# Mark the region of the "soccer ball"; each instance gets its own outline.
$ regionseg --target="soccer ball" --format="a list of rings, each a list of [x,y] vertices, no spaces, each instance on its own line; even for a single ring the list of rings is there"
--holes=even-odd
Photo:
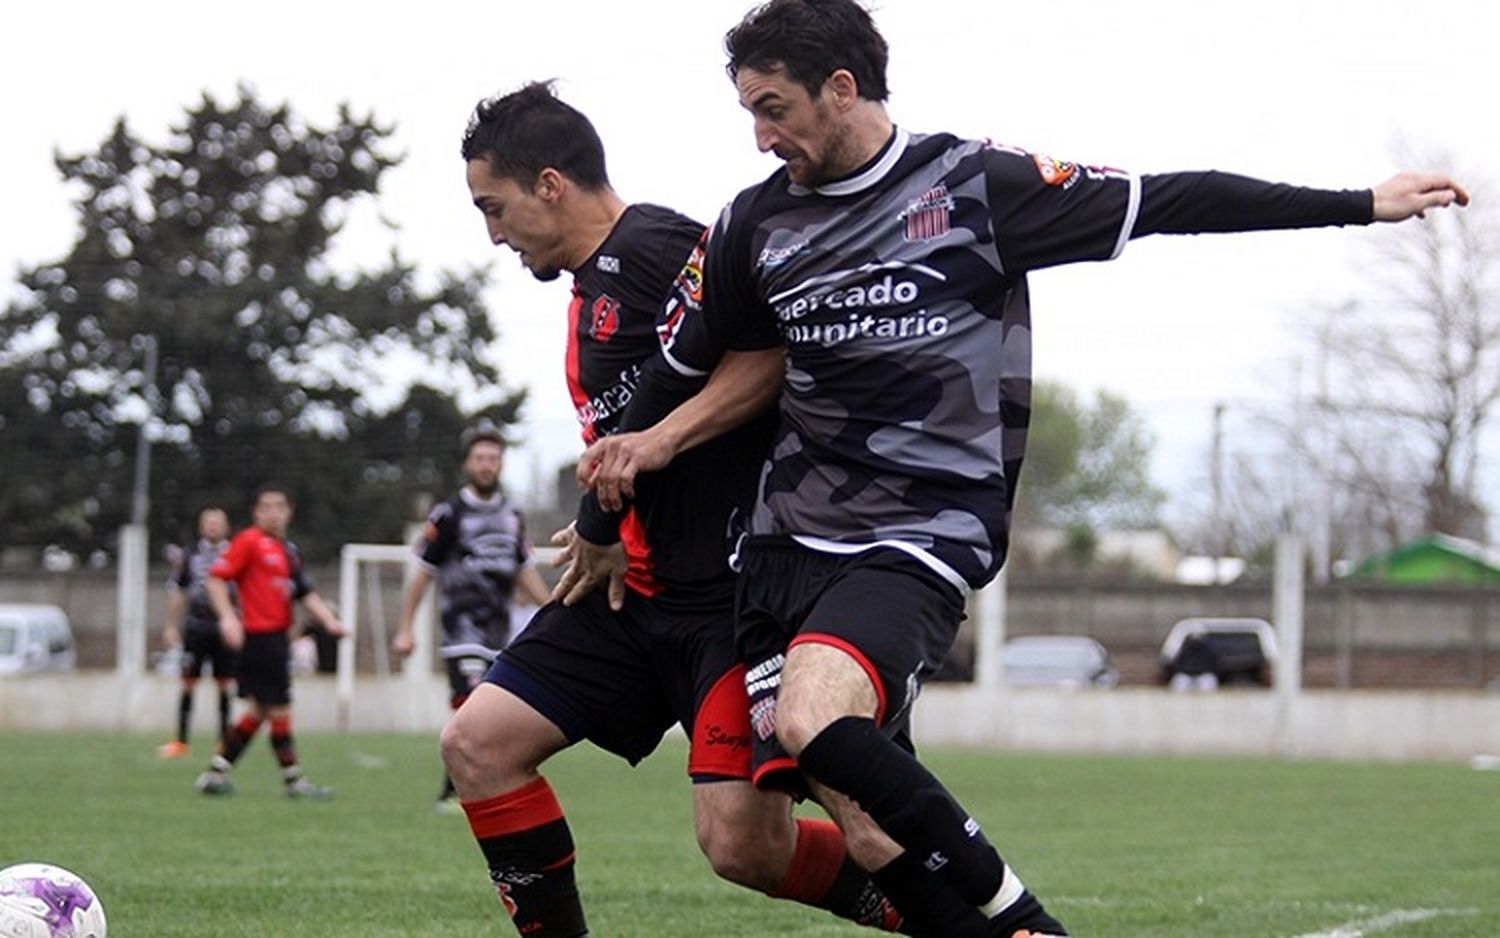
[[[0,938],[106,938],[106,921],[102,905],[92,890],[80,877],[60,867],[39,863],[23,863],[0,870]]]

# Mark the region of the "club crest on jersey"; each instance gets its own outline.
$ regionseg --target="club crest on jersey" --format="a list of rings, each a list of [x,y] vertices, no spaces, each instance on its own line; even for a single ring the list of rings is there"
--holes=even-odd
[[[612,255],[601,255],[597,258],[596,265],[597,269],[603,273],[618,274],[621,268],[620,258]]]
[[[706,244],[708,235],[705,231],[678,274],[674,282],[674,288],[679,297],[694,309],[700,308],[703,297],[703,271]]]
[[[951,214],[954,207],[954,201],[945,185],[941,184],[929,190],[907,207],[899,217],[904,223],[903,239],[908,242],[917,242],[937,239],[947,234],[951,228]]]
[[[1069,187],[1077,174],[1077,165],[1071,162],[1062,161],[1040,154],[1034,154],[1032,157],[1044,183],[1052,186]]]
[[[604,293],[594,303],[591,309],[589,332],[590,337],[599,343],[607,343],[619,328],[619,301]]]

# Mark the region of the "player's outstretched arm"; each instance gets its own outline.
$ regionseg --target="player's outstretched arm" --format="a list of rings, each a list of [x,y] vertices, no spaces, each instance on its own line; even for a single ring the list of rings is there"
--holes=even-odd
[[[753,351],[727,351],[702,391],[673,410],[667,417],[645,431],[612,435],[592,445],[578,461],[579,484],[594,489],[601,505],[608,511],[621,511],[625,500],[633,496],[636,475],[664,468],[676,455],[738,427],[766,409],[779,396],[785,372],[785,350],[781,346]]]
[[[1407,171],[1399,174],[1373,188],[1373,216],[1375,221],[1396,222],[1415,217],[1424,217],[1427,209],[1454,205],[1467,206],[1471,198],[1464,187],[1447,175],[1442,174]]]

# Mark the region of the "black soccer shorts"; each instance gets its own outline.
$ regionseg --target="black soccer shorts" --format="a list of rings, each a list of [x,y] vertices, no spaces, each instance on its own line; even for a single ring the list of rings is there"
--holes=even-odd
[[[291,703],[290,685],[291,687],[289,645],[287,631],[261,633],[247,633],[239,655],[236,673],[239,697],[253,700],[264,706],[277,706]]]
[[[698,780],[750,778],[750,736],[742,666],[735,655],[731,604],[727,598],[715,608],[691,612],[666,609],[658,602],[629,590],[622,611],[612,612],[601,589],[572,607],[553,602],[539,610],[523,633],[501,653],[485,680],[511,691],[558,726],[570,743],[584,739],[635,764],[654,750],[670,726],[681,723],[690,739],[688,773]]]
[[[745,664],[751,726],[753,779],[757,787],[807,794],[794,758],[782,748],[775,734],[775,706],[785,654],[793,646],[808,642],[830,645],[848,653],[866,672],[878,699],[875,723],[899,745],[911,752],[910,710],[924,680],[937,671],[950,651],[965,613],[964,599],[956,588],[911,556],[889,547],[848,554],[825,553],[804,546],[785,536],[758,536],[747,539],[743,549],[743,567],[738,581],[736,605],[738,650]]]
[[[213,676],[218,679],[230,680],[234,678],[236,670],[236,655],[225,646],[216,620],[190,620],[186,624],[183,634],[183,653],[180,672],[183,679],[194,679],[202,677],[206,668],[211,668]]]
[[[456,710],[479,685],[484,682],[486,674],[493,663],[494,657],[482,657],[478,655],[458,655],[444,659],[450,690],[450,708]]]

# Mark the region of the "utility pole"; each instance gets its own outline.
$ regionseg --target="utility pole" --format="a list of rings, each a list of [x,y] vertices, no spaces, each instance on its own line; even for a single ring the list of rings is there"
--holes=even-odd
[[[144,670],[146,659],[146,588],[148,560],[148,534],[150,455],[149,427],[158,410],[155,386],[157,365],[157,342],[153,335],[136,336],[133,345],[143,354],[142,394],[148,408],[139,428],[132,499],[131,522],[121,529],[119,537],[119,559],[117,571],[117,644],[116,665],[120,674],[132,680]]]

